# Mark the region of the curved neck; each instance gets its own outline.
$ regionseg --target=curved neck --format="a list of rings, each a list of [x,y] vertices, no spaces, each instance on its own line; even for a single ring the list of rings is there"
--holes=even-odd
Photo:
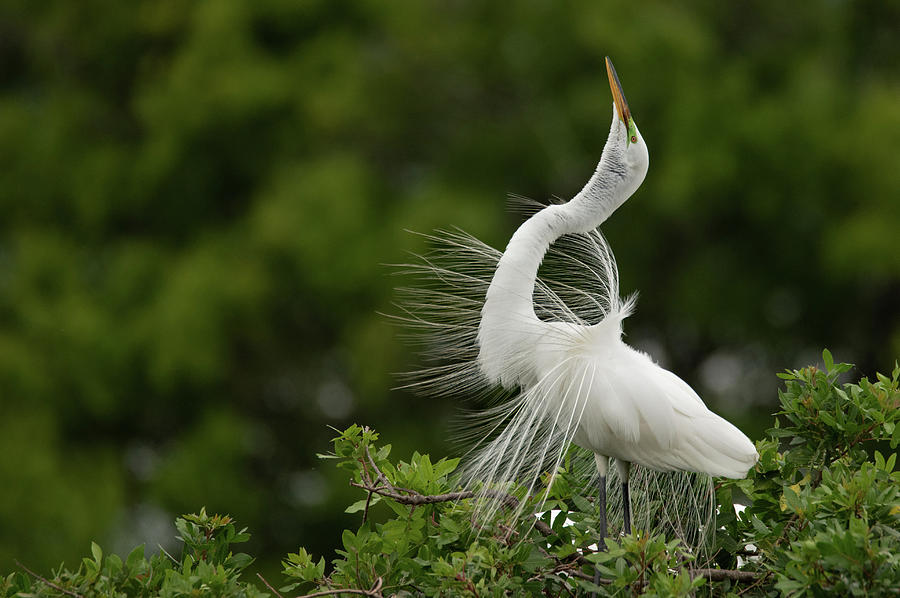
[[[533,307],[533,290],[539,267],[547,250],[554,241],[565,234],[587,232],[596,229],[628,196],[619,188],[623,176],[612,167],[604,155],[591,178],[581,191],[569,203],[547,206],[523,223],[511,238],[499,262],[487,294],[482,313],[481,327],[489,326],[491,317],[510,310],[519,316],[527,316],[536,319]]]
[[[478,334],[479,362],[482,372],[491,380],[509,388],[535,382],[528,377],[534,375],[532,364],[534,343],[545,327],[534,312],[533,296],[538,270],[546,252],[552,243],[564,234],[590,231],[597,227],[622,203],[629,193],[621,188],[622,178],[615,168],[606,168],[606,159],[601,159],[597,169],[588,183],[576,197],[566,204],[548,206],[524,222],[512,237],[498,264],[485,298]]]
[[[514,313],[518,318],[525,317],[536,319],[533,307],[533,292],[538,270],[545,254],[552,243],[564,234],[577,232],[577,219],[572,218],[571,203],[547,206],[529,219],[519,227],[510,240],[500,260],[488,290],[482,313],[482,328],[491,325],[491,319],[499,317],[505,319]]]

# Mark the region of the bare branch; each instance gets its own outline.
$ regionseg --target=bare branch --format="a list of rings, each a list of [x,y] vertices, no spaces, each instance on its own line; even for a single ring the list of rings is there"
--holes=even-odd
[[[383,485],[387,487],[392,488],[391,484],[384,475],[378,467],[375,462],[370,453],[369,448],[367,443],[363,447],[367,458],[370,464],[376,473],[376,477],[375,481],[376,483],[380,481]]]
[[[367,596],[374,598],[383,598],[381,591],[383,584],[383,579],[379,577],[375,580],[375,584],[368,590],[354,589],[335,589],[322,591],[297,597],[298,598],[314,598],[323,596],[345,594],[351,594]]]
[[[351,485],[392,499],[403,504],[414,506],[454,501],[473,497],[476,495],[471,491],[461,491],[435,495],[424,495],[415,491],[411,494],[407,495],[396,492],[391,489],[384,489],[383,487],[369,486],[355,482],[351,482]]]
[[[27,567],[19,561],[15,560],[15,564],[22,569],[35,578],[41,581],[47,585],[57,590],[75,598],[83,598],[80,594],[64,588],[39,575]]]
[[[704,577],[712,581],[721,581],[725,580],[738,581],[754,581],[766,575],[756,572],[736,570],[700,568],[698,569],[690,569],[689,571],[692,577]]]
[[[367,596],[376,596],[380,597],[381,593],[372,594],[369,590],[350,589],[344,588],[342,589],[327,590],[296,597],[299,598],[312,598],[331,595],[347,594],[351,594]]]
[[[257,577],[264,583],[266,587],[272,591],[278,598],[284,598],[260,573],[257,573]]]

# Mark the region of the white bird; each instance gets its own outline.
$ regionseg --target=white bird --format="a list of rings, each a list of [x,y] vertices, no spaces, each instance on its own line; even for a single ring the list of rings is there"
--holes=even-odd
[[[476,391],[484,395],[501,386],[513,395],[471,416],[489,427],[467,465],[467,477],[489,487],[515,482],[524,483],[531,492],[545,470],[555,475],[572,443],[592,453],[600,477],[601,535],[606,537],[606,487],[610,458],[614,458],[621,483],[624,531],[631,533],[629,486],[631,463],[657,472],[684,471],[742,479],[759,458],[752,442],[732,424],[709,410],[691,386],[622,340],[622,322],[633,310],[634,298],[620,300],[616,261],[597,228],[638,189],[648,171],[648,149],[633,119],[610,58],[605,59],[614,102],[610,132],[594,174],[580,192],[566,203],[548,205],[526,220],[513,235],[502,255],[464,233],[444,233],[429,238],[443,247],[411,271],[445,286],[407,289],[407,322],[438,335],[438,343],[431,346],[432,356],[444,362],[420,373],[412,384],[435,394],[446,395]],[[485,268],[496,265],[485,293]],[[673,496],[673,504],[685,497]]]

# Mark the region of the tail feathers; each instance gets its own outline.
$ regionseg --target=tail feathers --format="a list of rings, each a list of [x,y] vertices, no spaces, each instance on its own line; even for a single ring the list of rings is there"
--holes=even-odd
[[[692,418],[693,428],[692,432],[683,436],[683,441],[675,452],[682,462],[682,468],[711,475],[736,479],[746,477],[747,473],[755,464],[759,456],[752,442],[731,423],[710,412],[708,417]]]

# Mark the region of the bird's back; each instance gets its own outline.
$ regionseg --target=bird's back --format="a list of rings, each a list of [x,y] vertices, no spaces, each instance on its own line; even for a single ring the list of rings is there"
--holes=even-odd
[[[548,325],[545,335],[535,346],[536,359],[545,391],[539,393],[547,401],[557,403],[559,411],[571,411],[576,414],[574,442],[591,451],[661,471],[686,470],[733,478],[744,478],[758,457],[753,443],[732,424],[710,411],[691,387],[674,374],[656,364],[645,354],[630,347],[621,340],[621,320],[608,320],[594,326]]]

